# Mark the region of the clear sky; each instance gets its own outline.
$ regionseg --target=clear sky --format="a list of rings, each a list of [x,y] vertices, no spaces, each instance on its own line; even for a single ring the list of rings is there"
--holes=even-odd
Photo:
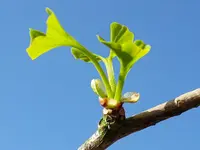
[[[44,55],[34,61],[30,59],[25,51],[29,44],[29,27],[45,31],[47,15],[45,11],[45,7],[49,7],[55,12],[63,27],[81,43],[94,52],[107,57],[108,52],[107,48],[98,42],[95,35],[98,34],[109,40],[109,24],[114,21],[127,25],[135,34],[136,39],[141,39],[152,46],[151,52],[137,63],[133,68],[129,74],[125,85],[124,92],[131,91],[136,91],[141,93],[141,99],[137,104],[125,105],[126,111],[128,116],[138,113],[144,110],[171,99],[181,94],[200,87],[200,66],[200,49],[198,46],[200,38],[200,1],[196,0],[142,0],[138,1],[132,0],[102,0],[100,1],[92,0],[0,0],[0,16],[1,20],[0,25],[0,43],[1,47],[0,52],[0,137],[0,150],[75,150],[96,130],[98,122],[101,116],[102,110],[98,102],[97,97],[90,88],[90,81],[94,78],[100,78],[92,65],[74,59],[70,52],[70,48],[64,47],[55,49]],[[125,138],[111,146],[108,150],[131,150],[135,149],[144,150],[148,149],[161,150],[176,149],[178,150],[199,149],[200,127],[200,109],[194,109],[177,117],[173,118]],[[118,66],[117,60],[114,65]],[[116,68],[116,74],[119,69]]]

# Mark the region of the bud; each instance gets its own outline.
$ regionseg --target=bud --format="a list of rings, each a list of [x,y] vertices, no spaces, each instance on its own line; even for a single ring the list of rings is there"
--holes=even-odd
[[[113,109],[119,109],[117,108],[121,107],[122,103],[114,99],[108,99],[107,103],[106,108]]]
[[[139,100],[140,96],[140,94],[135,92],[128,92],[124,94],[121,100],[122,102],[129,103],[135,103]]]
[[[108,98],[103,98],[99,97],[99,101],[101,105],[101,106],[105,107],[107,104]]]
[[[102,98],[108,97],[107,96],[106,91],[104,86],[100,79],[93,79],[91,82],[91,87],[96,94]]]
[[[109,98],[103,98],[99,97],[99,101],[101,105],[102,106],[107,109],[118,109],[122,106],[122,102],[116,101],[115,99]]]

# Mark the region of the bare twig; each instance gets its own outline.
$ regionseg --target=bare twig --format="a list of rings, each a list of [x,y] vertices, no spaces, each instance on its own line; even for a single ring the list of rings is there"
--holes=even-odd
[[[172,117],[177,116],[186,111],[196,107],[200,106],[200,88],[193,91],[184,94],[170,101],[164,103],[133,116],[126,119],[119,123],[114,124],[110,129],[106,128],[100,131],[98,130],[77,150],[104,150],[112,144],[118,140],[126,136],[135,132],[139,131],[156,124],[157,123]]]

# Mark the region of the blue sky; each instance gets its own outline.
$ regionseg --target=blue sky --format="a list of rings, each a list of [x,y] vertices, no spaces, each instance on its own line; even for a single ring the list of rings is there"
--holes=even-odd
[[[83,1],[79,0],[36,0],[32,1],[24,0],[1,0],[0,7],[0,31],[1,35],[0,64],[0,150],[75,150],[96,130],[98,122],[101,116],[101,108],[98,102],[97,97],[92,91],[90,87],[90,81],[94,78],[100,78],[92,65],[74,59],[70,53],[70,49],[66,47],[58,48],[47,53],[34,61],[30,59],[25,51],[29,44],[28,28],[33,28],[45,31],[45,23],[47,16],[45,12],[45,7],[49,7],[55,12],[63,27],[81,43],[94,52],[107,57],[108,52],[107,48],[98,42],[95,35],[99,34],[108,40],[109,36],[109,24],[114,21],[127,25],[135,34],[136,39],[141,39],[152,46],[151,52],[137,63],[133,68],[129,74],[123,92],[132,91],[140,92],[141,98],[137,104],[125,105],[126,111],[128,116],[138,113],[144,110],[171,99],[185,92],[198,88],[200,84],[199,78],[200,74],[199,66],[200,62],[200,50],[198,46],[199,42],[200,28],[200,2],[197,0],[169,0],[165,1],[157,0],[139,0],[141,1],[127,0],[122,1],[116,0],[105,0],[97,1],[87,0]],[[178,117],[173,118],[125,138],[111,146],[108,150],[159,149],[165,150],[172,149],[179,149],[186,150],[199,148],[200,122],[199,117],[200,113],[199,109],[194,109]],[[114,64],[118,67],[116,59]],[[119,69],[115,69],[116,74]]]

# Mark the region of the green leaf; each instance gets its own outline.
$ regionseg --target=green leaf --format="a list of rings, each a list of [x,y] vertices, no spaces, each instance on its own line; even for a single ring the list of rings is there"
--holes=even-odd
[[[121,43],[112,42],[108,42],[104,40],[104,39],[99,36],[98,37],[99,41],[114,51],[114,52],[117,56],[119,60],[123,66],[125,70],[125,72],[128,72],[131,68],[135,62],[136,62],[141,58],[144,56],[150,51],[151,47],[150,45],[146,45],[143,41],[139,40],[133,41],[135,42],[130,41],[120,44]]]
[[[133,41],[134,37],[134,34],[132,32],[131,33],[127,27],[116,22],[112,22],[114,23],[111,23],[110,28],[111,33],[109,34],[111,34],[110,38],[111,42],[113,42],[121,44],[125,42],[132,41]]]
[[[135,92],[128,92],[126,93],[122,96],[121,102],[122,100],[122,102],[131,103],[135,103],[139,100],[140,96],[140,94]]]
[[[107,96],[107,94],[104,86],[101,80],[99,79],[93,79],[91,82],[91,87],[96,94],[102,98],[106,98]]]
[[[31,59],[35,59],[41,55],[45,53],[54,48],[62,46],[67,46],[80,47],[80,45],[72,36],[65,32],[63,28],[60,24],[56,16],[52,10],[48,8],[46,8],[46,11],[49,16],[46,22],[47,26],[46,34],[37,30],[31,29],[30,30],[30,44],[28,48],[27,47],[27,52]]]
[[[81,51],[84,55],[80,56],[80,53],[75,55],[75,56],[80,58],[84,56],[83,60],[84,60],[88,61],[88,57],[89,58],[91,62],[92,62],[99,74],[107,91],[108,97],[112,97],[112,91],[107,78],[102,68],[98,62],[97,59],[101,58],[100,57],[96,58],[92,53],[83,46],[76,41],[71,35],[64,31],[63,27],[60,24],[56,16],[53,11],[48,8],[47,7],[46,11],[49,16],[48,17],[47,22],[46,20],[47,28],[46,33],[41,32],[33,29],[30,29],[30,44],[28,48],[26,50],[28,54],[31,58],[33,60],[52,49],[55,48],[62,46],[68,46],[76,48]]]
[[[120,101],[121,97],[121,93],[123,88],[124,82],[128,73],[134,64],[135,63],[141,58],[147,54],[150,51],[151,47],[150,45],[146,45],[143,41],[139,40],[134,41],[134,35],[132,32],[131,33],[127,27],[118,23],[114,22],[115,23],[112,23],[110,27],[111,33],[110,41],[105,41],[102,37],[98,36],[97,37],[100,42],[110,48],[111,50],[110,54],[108,58],[111,59],[116,56],[120,62],[120,71],[118,81],[116,88],[114,99],[115,99],[118,101]]]
[[[127,27],[116,22],[112,22],[114,23],[111,23],[110,28],[110,42],[113,42],[118,44],[122,44],[126,42],[133,41],[134,37],[134,34],[131,32],[130,31]],[[110,52],[110,56],[108,57],[113,58],[116,56],[115,53],[113,53],[112,49]],[[101,42],[101,40],[100,36],[97,36],[99,41]]]
[[[82,60],[86,62],[91,62],[91,59],[87,56],[80,50],[76,48],[72,47],[71,50],[71,52],[75,59],[79,59]],[[100,56],[93,53],[91,54],[95,56],[93,57],[97,60],[95,61],[100,61],[104,58]]]

